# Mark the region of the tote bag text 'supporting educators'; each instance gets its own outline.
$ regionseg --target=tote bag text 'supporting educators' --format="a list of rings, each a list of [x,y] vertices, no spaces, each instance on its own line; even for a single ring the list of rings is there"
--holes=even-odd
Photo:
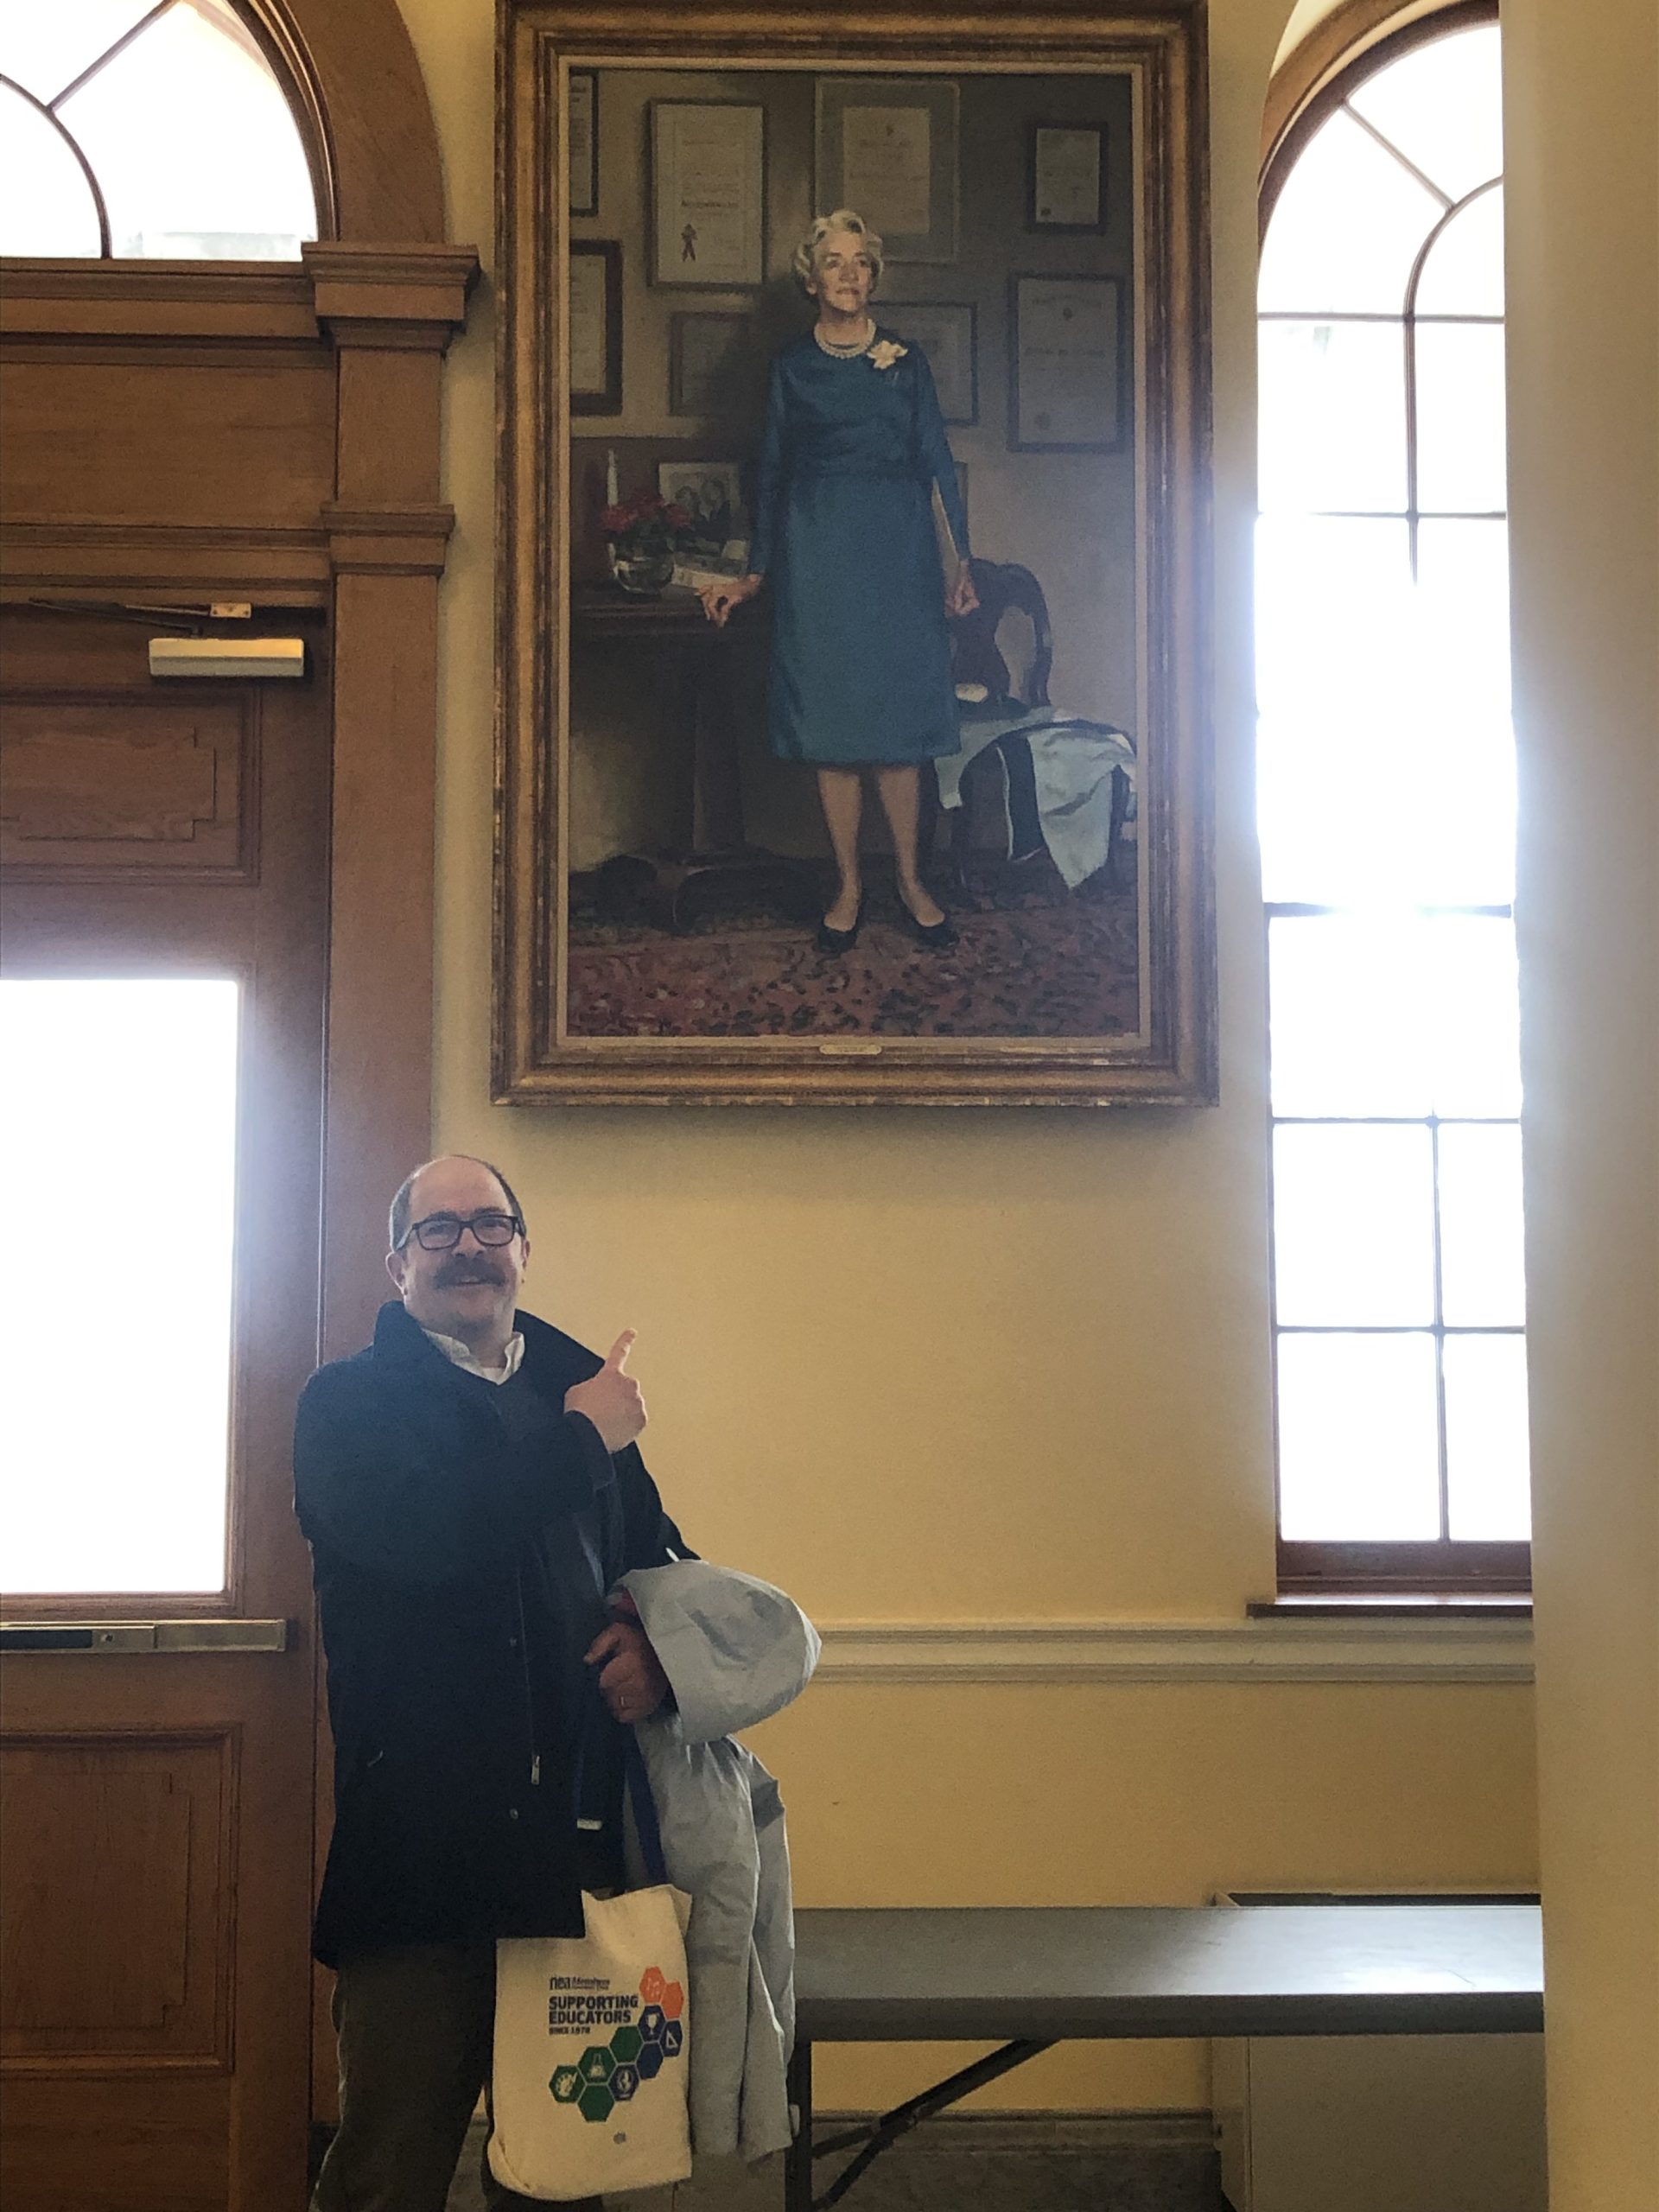
[[[690,2025],[684,1941],[691,1900],[683,1892],[661,1884],[607,1897],[583,1895],[587,1933],[581,1938],[506,1939],[499,1942],[490,2167],[497,2180],[522,2195],[554,2202],[687,2180],[692,2171],[687,2088]]]

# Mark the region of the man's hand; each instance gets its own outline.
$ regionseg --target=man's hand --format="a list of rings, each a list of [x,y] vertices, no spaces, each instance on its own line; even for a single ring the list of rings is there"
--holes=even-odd
[[[637,1333],[629,1328],[619,1336],[599,1373],[586,1382],[571,1387],[565,1394],[564,1411],[584,1415],[598,1431],[608,1452],[618,1453],[636,1440],[646,1425],[646,1411],[638,1381],[626,1372],[626,1364]]]
[[[598,1687],[613,1719],[632,1726],[646,1719],[659,1708],[668,1693],[667,1679],[637,1618],[613,1618],[585,1655],[585,1664],[599,1668]]]

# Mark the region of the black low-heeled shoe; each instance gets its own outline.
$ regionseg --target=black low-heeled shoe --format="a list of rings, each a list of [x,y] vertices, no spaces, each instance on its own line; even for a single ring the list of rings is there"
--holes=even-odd
[[[925,925],[899,900],[908,931],[918,944],[929,950],[941,951],[954,948],[959,941],[958,933],[948,913],[934,925]]]
[[[817,948],[826,954],[837,955],[850,951],[856,944],[862,927],[865,913],[865,900],[861,896],[852,924],[848,930],[836,930],[825,920],[820,920],[816,937]]]

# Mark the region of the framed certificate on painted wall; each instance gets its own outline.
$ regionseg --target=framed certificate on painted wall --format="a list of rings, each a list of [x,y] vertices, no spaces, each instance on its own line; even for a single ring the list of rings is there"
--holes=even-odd
[[[815,208],[820,214],[847,207],[855,212],[883,238],[885,257],[891,262],[950,262],[957,258],[959,99],[955,81],[936,78],[823,78],[816,82]]]
[[[574,414],[617,414],[622,406],[621,247],[618,241],[573,240],[570,245],[567,322],[570,404]]]
[[[710,289],[757,287],[765,281],[765,107],[760,105],[657,100],[651,104],[652,213],[651,281],[654,285]]]
[[[1123,286],[1113,276],[1020,276],[1013,279],[1013,378],[1010,396],[1010,444],[1015,451],[1105,452],[1116,448],[1122,434]]]
[[[1105,226],[1106,133],[1103,125],[1040,124],[1031,125],[1027,161],[1027,226],[1035,231],[1069,232],[1099,232]]]
[[[935,302],[897,302],[877,296],[877,319],[896,329],[902,339],[913,340],[925,353],[933,378],[943,419],[949,425],[969,426],[977,423],[979,414],[976,308],[972,303]]]
[[[598,79],[594,72],[572,72],[569,76],[566,128],[569,178],[569,206],[570,213],[589,215],[598,213]]]

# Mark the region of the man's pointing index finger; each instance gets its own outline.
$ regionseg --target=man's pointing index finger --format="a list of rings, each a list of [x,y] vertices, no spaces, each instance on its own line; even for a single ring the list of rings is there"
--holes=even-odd
[[[607,1357],[605,1366],[620,1373],[625,1370],[626,1362],[638,1333],[632,1329],[625,1329],[619,1336]]]

